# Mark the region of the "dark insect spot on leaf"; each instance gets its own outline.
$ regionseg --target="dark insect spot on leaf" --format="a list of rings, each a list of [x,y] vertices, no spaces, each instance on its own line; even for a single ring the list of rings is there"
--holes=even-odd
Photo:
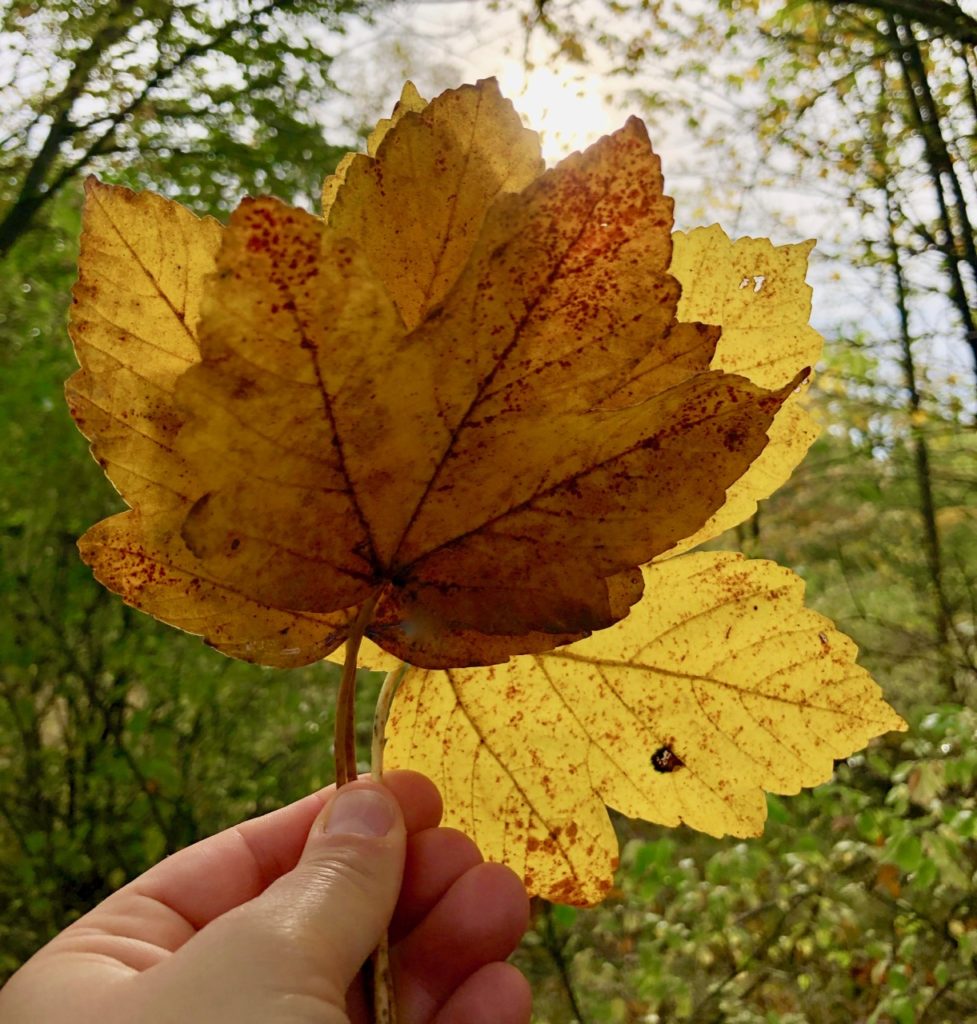
[[[231,550],[237,550],[240,545],[240,539],[236,537],[231,540],[230,546]]]
[[[728,451],[732,452],[736,451],[742,447],[748,438],[743,430],[732,429],[726,432],[723,442],[724,446]]]
[[[669,745],[665,745],[656,750],[651,756],[650,762],[655,771],[661,773],[670,773],[680,768],[684,767],[685,763],[672,749]]]
[[[235,383],[232,393],[232,398],[240,400],[246,400],[254,393],[257,388],[256,381],[248,378],[238,378]]]

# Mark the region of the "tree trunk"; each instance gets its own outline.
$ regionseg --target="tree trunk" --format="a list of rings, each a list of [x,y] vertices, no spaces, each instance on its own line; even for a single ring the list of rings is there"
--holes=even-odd
[[[886,181],[885,190],[889,258],[896,290],[896,305],[899,322],[899,342],[904,383],[909,395],[910,430],[924,547],[928,572],[928,584],[931,596],[934,645],[939,659],[938,677],[944,693],[960,698],[955,679],[953,652],[954,628],[952,608],[945,589],[942,548],[936,514],[936,505],[933,493],[929,448],[921,421],[922,405],[913,356],[907,285],[903,271],[901,253],[896,236],[896,214],[893,197]]]
[[[975,390],[977,390],[977,321],[964,278],[961,263],[969,268],[972,288],[977,289],[977,243],[959,178],[943,134],[941,113],[932,93],[920,47],[911,26],[899,18],[889,16],[887,23],[894,50],[898,57],[904,83],[907,106],[924,148],[928,172],[939,210],[939,240],[950,285],[949,294],[963,326],[964,339],[972,355]]]
[[[972,46],[977,46],[977,19],[964,11],[955,3],[949,3],[944,0],[818,0],[823,4],[834,8],[853,9],[857,12],[868,10],[876,11],[888,17],[899,17],[926,27],[929,31],[942,37]]]

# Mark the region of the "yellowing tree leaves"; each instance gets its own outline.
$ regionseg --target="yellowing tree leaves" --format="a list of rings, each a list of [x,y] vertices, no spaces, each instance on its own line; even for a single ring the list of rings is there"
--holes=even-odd
[[[682,285],[682,295],[677,312],[680,320],[718,325],[722,331],[709,367],[743,375],[766,388],[783,384],[818,360],[824,340],[810,325],[811,291],[805,280],[808,258],[814,242],[774,247],[767,239],[742,238],[732,242],[718,225],[673,234],[674,249],[670,271]],[[788,479],[818,435],[818,427],[801,404],[804,395],[796,393],[784,403],[768,429],[769,443],[743,476],[729,487],[724,504],[696,533],[682,540],[663,557],[671,557],[719,535],[754,514],[758,501],[769,496]]]
[[[758,835],[766,815],[765,791],[788,794],[829,779],[835,758],[843,758],[883,731],[904,728],[866,672],[854,664],[855,646],[823,617],[802,607],[803,583],[785,568],[730,553],[696,553],[645,568],[646,595],[627,619],[583,641],[498,666],[437,671],[409,670],[398,691],[390,722],[387,764],[421,770],[436,781],[445,795],[446,822],[472,835],[489,858],[505,862],[523,876],[530,891],[555,901],[588,904],[604,898],[617,862],[617,841],[604,805],[628,815],[671,826],[683,823],[714,835]]]
[[[268,198],[245,200],[222,230],[161,199],[90,184],[72,329],[83,370],[69,385],[69,400],[97,455],[133,509],[90,530],[80,548],[100,579],[130,602],[233,653],[269,664],[298,664],[318,659],[343,640],[353,619],[368,607],[366,635],[400,658],[431,667],[500,662],[513,653],[541,651],[617,622],[642,594],[638,568],[701,528],[767,443],[767,429],[806,371],[772,389],[708,366],[718,331],[678,322],[679,284],[671,275],[671,201],[663,196],[660,166],[639,120],[543,173],[536,142],[493,83],[449,91],[421,109],[409,94],[374,152],[348,161],[330,196],[327,222]]]
[[[82,367],[66,388],[73,414],[130,509],[91,528],[79,545],[98,578],[132,604],[241,658],[284,667],[316,661],[348,642],[336,723],[340,781],[355,770],[352,687],[357,646],[365,635],[360,664],[391,669],[409,661],[390,722],[389,763],[426,770],[445,792],[448,822],[472,834],[487,855],[519,870],[531,891],[566,902],[596,902],[608,889],[618,850],[605,806],[646,820],[741,836],[762,828],[765,791],[790,793],[828,778],[833,761],[901,723],[855,660],[853,644],[801,603],[802,584],[785,569],[726,553],[681,554],[745,518],[789,475],[815,436],[798,389],[820,352],[804,276],[810,245],[777,247],[759,239],[728,240],[717,226],[671,237],[672,206],[642,122],[636,121],[545,171],[536,139],[489,81],[424,100],[408,85],[392,116],[325,182],[321,218],[268,198],[245,199],[223,228],[164,199],[89,182],[71,332]]]

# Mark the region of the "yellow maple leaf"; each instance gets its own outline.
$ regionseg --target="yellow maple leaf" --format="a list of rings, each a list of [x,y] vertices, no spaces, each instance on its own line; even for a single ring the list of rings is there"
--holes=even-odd
[[[646,594],[628,618],[584,641],[498,666],[427,671],[410,668],[399,687],[390,719],[386,761],[390,767],[411,767],[429,774],[445,795],[445,822],[472,835],[488,858],[502,861],[521,874],[531,892],[562,903],[590,904],[606,896],[617,861],[617,842],[605,805],[633,817],[672,826],[682,823],[713,835],[759,835],[766,815],[765,790],[788,795],[831,778],[834,759],[845,757],[882,732],[906,727],[882,699],[878,686],[854,662],[856,646],[824,617],[803,607],[803,583],[785,568],[725,552],[694,553],[645,568]]]
[[[810,326],[811,290],[805,281],[808,258],[814,242],[775,246],[765,239],[749,238],[730,240],[718,225],[673,234],[674,249],[670,271],[683,287],[677,314],[680,320],[718,325],[722,332],[709,367],[745,376],[761,386],[775,387],[793,379],[800,369],[816,364],[823,346],[823,338]],[[742,477],[729,487],[724,504],[701,528],[660,557],[670,557],[690,549],[744,521],[755,512],[758,501],[769,496],[788,479],[820,432],[812,416],[802,407],[803,394],[800,390],[786,400],[768,429],[769,443]]]
[[[130,510],[89,529],[79,547],[100,580],[130,603],[239,657],[281,667],[319,660],[350,638],[337,762],[346,778],[355,762],[348,723],[356,641],[365,634],[362,662],[378,669],[413,662],[393,707],[389,761],[427,770],[445,791],[449,821],[474,835],[488,855],[520,870],[532,891],[570,902],[594,902],[608,889],[617,848],[604,805],[650,820],[743,836],[761,829],[765,790],[790,793],[829,777],[831,762],[900,723],[854,660],[854,645],[801,603],[801,583],[784,569],[726,554],[676,555],[743,519],[790,474],[815,435],[796,390],[820,351],[804,277],[809,245],[776,247],[761,239],[729,241],[717,227],[674,237],[658,159],[639,120],[544,172],[536,140],[490,81],[424,101],[408,86],[394,112],[325,184],[322,219],[264,197],[243,202],[224,229],[162,198],[89,182],[71,330],[82,368],[67,385],[72,411]]]
[[[671,275],[671,201],[663,195],[659,163],[638,120],[542,174],[537,144],[492,82],[449,91],[418,111],[410,97],[371,155],[351,159],[332,194],[327,222],[268,198],[243,201],[224,231],[164,201],[90,183],[72,331],[83,369],[69,384],[69,399],[100,460],[132,509],[89,530],[80,547],[99,578],[135,606],[205,637],[227,652],[269,664],[299,664],[323,657],[362,618],[368,637],[399,657],[430,667],[501,662],[511,654],[544,650],[618,621],[643,592],[638,568],[702,527],[767,443],[766,429],[804,372],[772,389],[708,366],[719,331],[677,322],[678,285]]]

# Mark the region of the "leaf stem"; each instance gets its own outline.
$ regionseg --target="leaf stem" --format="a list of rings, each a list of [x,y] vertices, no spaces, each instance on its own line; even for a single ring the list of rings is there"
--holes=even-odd
[[[385,930],[372,957],[373,1006],[375,1024],[396,1024],[397,1015],[394,983],[390,964],[389,935]],[[410,667],[408,663],[402,663],[387,674],[378,696],[373,723],[371,755],[371,778],[381,783],[383,772],[383,754],[386,741],[385,730],[394,697],[399,686]]]
[[[374,781],[382,781],[383,767],[383,755],[386,741],[385,730],[393,700],[398,688],[411,666],[406,661],[387,673],[378,696],[373,723],[371,757],[371,774]]]
[[[339,693],[337,699],[334,734],[334,752],[337,789],[357,778],[356,740],[355,731],[355,689],[358,651],[366,628],[372,617],[378,596],[377,591],[363,604],[351,626],[345,645],[345,655]]]

